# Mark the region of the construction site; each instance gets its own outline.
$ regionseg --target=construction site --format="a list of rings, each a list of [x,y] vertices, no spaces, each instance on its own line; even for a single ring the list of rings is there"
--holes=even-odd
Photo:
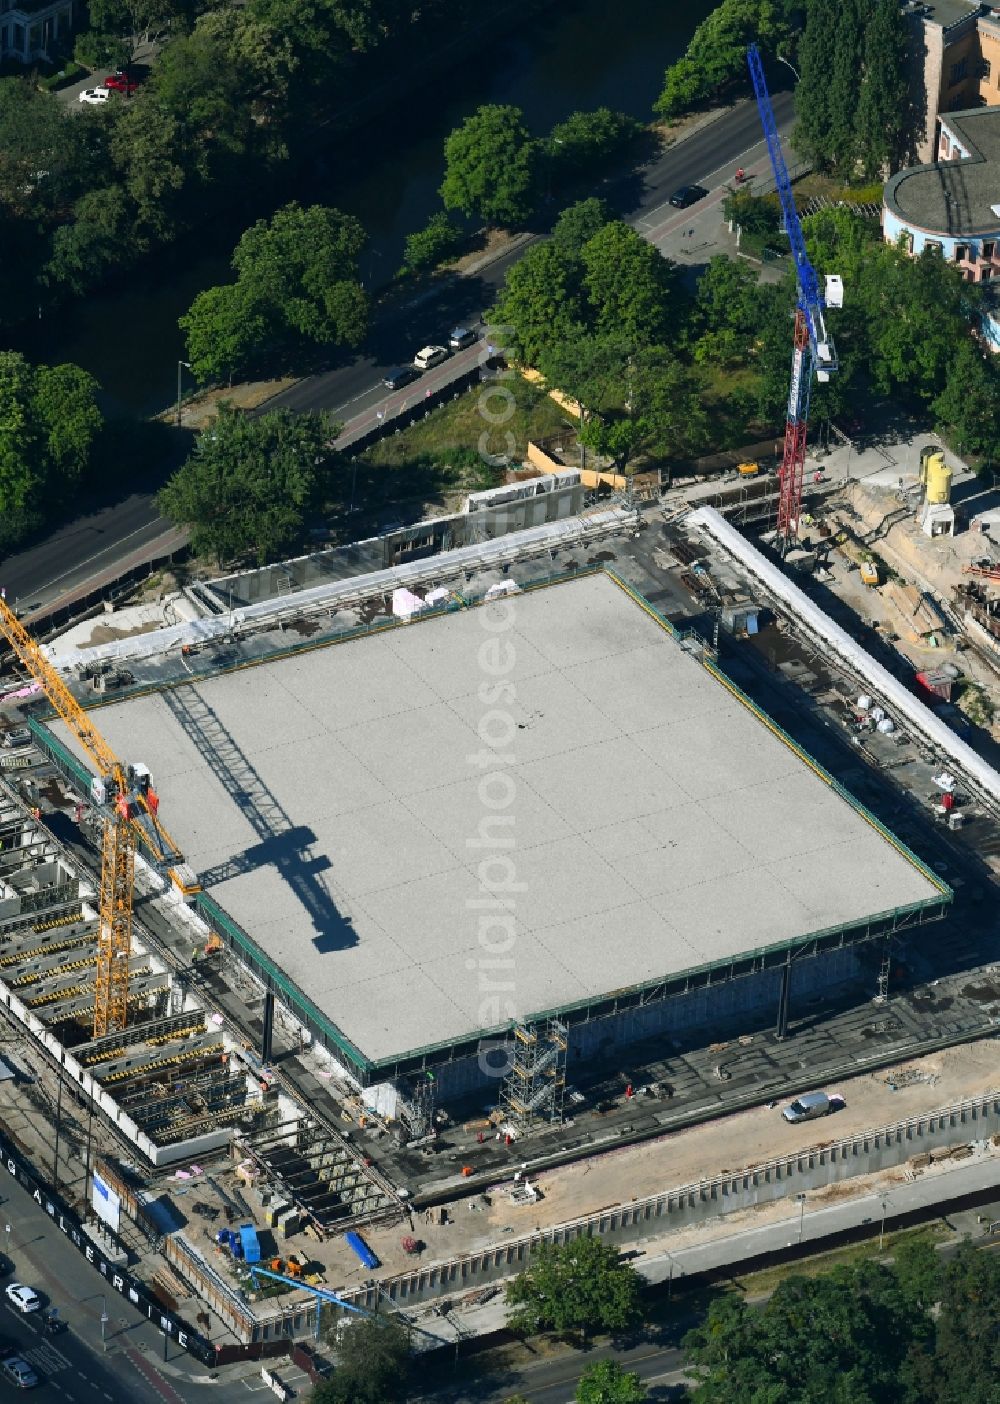
[[[292,1284],[308,1275],[313,1291],[356,1292],[358,1267],[338,1230],[364,1226],[386,1270],[404,1271],[400,1233],[435,1204],[481,1194],[527,1163],[541,1169],[772,1099],[816,1080],[989,1034],[1000,1011],[1000,987],[968,978],[992,947],[984,907],[1000,845],[994,771],[912,693],[904,705],[866,653],[715,510],[622,505],[515,530],[387,569],[310,583],[308,558],[296,566],[303,584],[240,610],[220,607],[232,585],[203,580],[162,629],[85,626],[45,650],[33,684],[22,670],[6,761],[1,972],[4,1007],[51,1055],[116,1136],[91,1163],[123,1204],[118,1233],[131,1252],[166,1251],[174,1302],[190,1291],[230,1339],[258,1340],[310,1332],[314,1317]],[[102,858],[110,827],[89,727],[119,762],[134,846],[126,991],[101,1012]],[[257,1223],[288,1292],[264,1299],[215,1233],[235,1222]],[[65,696],[54,713],[38,686],[65,689]],[[876,726],[876,698],[895,728]]]
[[[809,386],[838,370],[825,312],[843,304],[839,277],[820,283],[808,260],[756,48],[749,63],[799,282],[787,427],[779,461],[745,463],[641,500],[629,478],[588,487],[578,469],[532,463],[455,513],[253,571],[190,580],[40,644],[2,601],[0,627],[10,649],[0,752],[0,1004],[36,1063],[0,1097],[20,1155],[48,1157],[44,1128],[18,1097],[57,1107],[51,1163],[58,1182],[63,1106],[79,1163],[61,1190],[186,1335],[196,1315],[202,1359],[226,1344],[270,1348],[319,1331],[323,1305],[405,1310],[428,1348],[504,1324],[477,1314],[540,1243],[595,1233],[622,1242],[719,1236],[724,1219],[775,1212],[774,1202],[888,1175],[899,1193],[955,1155],[989,1178],[1000,1135],[994,1052],[1000,1009],[995,910],[1000,854],[1000,775],[993,717],[1000,700],[992,493],[932,441],[843,442],[805,465]],[[780,1118],[779,1101],[825,1085],[833,1132]]]

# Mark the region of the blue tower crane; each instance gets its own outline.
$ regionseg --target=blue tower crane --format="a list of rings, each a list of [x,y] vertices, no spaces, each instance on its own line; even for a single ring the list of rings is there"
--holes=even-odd
[[[823,383],[838,369],[833,339],[825,326],[824,309],[841,305],[841,286],[839,278],[827,279],[827,298],[821,293],[818,277],[809,260],[778,133],[758,47],[752,44],[748,50],[748,63],[776,187],[795,266],[798,289],[791,374],[782,465],[779,474],[778,534],[785,548],[797,536],[802,494],[810,394],[813,376]]]

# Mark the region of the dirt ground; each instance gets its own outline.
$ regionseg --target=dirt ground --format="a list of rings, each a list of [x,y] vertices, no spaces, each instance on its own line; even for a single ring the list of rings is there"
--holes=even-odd
[[[969,578],[964,567],[991,551],[988,538],[964,530],[954,537],[926,538],[911,515],[891,526],[883,537],[874,542],[871,551],[904,579],[948,602],[956,586]],[[982,686],[998,710],[997,720],[987,728],[1000,741],[1000,671],[968,650],[958,651],[948,636],[938,635],[938,647],[908,637],[908,622],[884,592],[884,587],[874,590],[862,584],[856,570],[849,569],[846,559],[834,565],[833,589],[868,623],[874,623],[900,635],[895,647],[919,669],[940,667],[944,663],[954,663],[969,680]],[[863,526],[834,511],[825,518],[830,524],[848,525],[858,534],[876,530],[885,518],[899,508],[898,500],[891,494],[869,492],[856,483],[851,490],[852,505],[862,518]]]
[[[847,1105],[830,1119],[797,1127],[784,1122],[777,1109],[760,1107],[541,1174],[535,1184],[543,1197],[532,1206],[512,1206],[505,1188],[492,1193],[488,1209],[478,1200],[459,1200],[449,1207],[450,1224],[441,1225],[416,1218],[413,1233],[427,1245],[420,1260],[422,1266],[557,1224],[616,1205],[732,1171],[743,1170],[787,1153],[823,1145],[852,1133],[885,1126],[999,1088],[1000,1039],[987,1039],[905,1062],[897,1067],[860,1076],[826,1089],[843,1095]],[[366,1238],[389,1274],[415,1265],[399,1246],[406,1226],[366,1230]],[[330,1285],[350,1286],[365,1276],[339,1237],[320,1249]],[[850,1186],[836,1185],[809,1195],[818,1201],[855,1192]],[[719,1231],[732,1232],[738,1225],[738,1215],[731,1215]],[[899,1178],[906,1173],[902,1166],[882,1177]],[[788,1210],[779,1204],[772,1206],[777,1217]],[[848,1183],[861,1193],[861,1181]]]

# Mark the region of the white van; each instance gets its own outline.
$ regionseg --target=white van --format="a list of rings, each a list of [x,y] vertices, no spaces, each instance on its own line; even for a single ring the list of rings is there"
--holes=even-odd
[[[447,359],[450,353],[447,348],[439,345],[429,345],[421,349],[416,355],[413,363],[416,369],[423,371],[430,369]]]
[[[790,1123],[796,1123],[817,1118],[828,1114],[834,1109],[834,1105],[829,1095],[823,1091],[803,1094],[782,1110],[782,1117]]]

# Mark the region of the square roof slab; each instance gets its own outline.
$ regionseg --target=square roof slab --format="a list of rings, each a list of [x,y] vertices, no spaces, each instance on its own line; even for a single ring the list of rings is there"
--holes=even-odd
[[[385,1062],[427,1046],[459,1042],[487,1028],[798,940],[819,931],[941,897],[930,875],[889,840],[673,635],[606,574],[597,574],[105,706],[96,721],[118,755],[150,766],[168,827],[218,902],[369,1062]]]

